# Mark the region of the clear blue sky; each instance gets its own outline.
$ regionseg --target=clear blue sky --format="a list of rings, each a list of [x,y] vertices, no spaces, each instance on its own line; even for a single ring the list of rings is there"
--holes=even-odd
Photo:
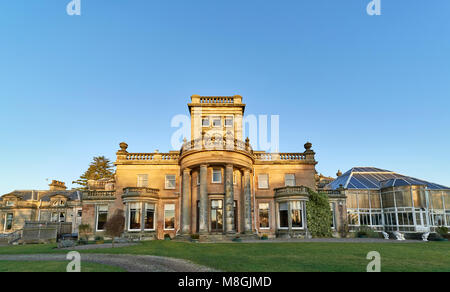
[[[344,171],[354,166],[376,166],[450,186],[450,0],[420,1],[382,0],[382,16],[367,16],[365,9],[370,0],[289,0],[273,1],[251,0],[174,0],[168,1],[132,0],[82,0],[82,16],[68,16],[64,10],[69,0],[0,1],[0,195],[16,189],[47,189],[46,178],[72,182],[86,169],[93,156],[105,155],[114,161],[119,142],[126,141],[131,152],[170,151],[170,138],[175,129],[170,127],[170,119],[177,114],[188,114],[186,103],[191,95],[243,95],[248,114],[280,114],[280,152],[303,151],[303,143],[311,140],[319,162],[317,170],[327,175],[334,175],[339,168]]]

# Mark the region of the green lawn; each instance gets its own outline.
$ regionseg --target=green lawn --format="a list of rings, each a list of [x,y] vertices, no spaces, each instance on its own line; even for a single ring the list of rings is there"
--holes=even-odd
[[[191,243],[168,241],[150,241],[134,246],[120,248],[84,251],[80,252],[87,253],[143,254],[165,256],[189,260],[193,262],[225,271],[263,271],[267,272],[276,271],[365,271],[369,261],[365,258],[369,251],[378,251],[381,255],[381,271],[450,271],[450,242],[406,243],[305,243],[300,242],[282,243]],[[61,251],[53,249],[54,245],[28,245],[26,246],[0,247],[0,254],[52,253]]]
[[[66,269],[68,262],[54,261],[38,261],[34,262],[28,261],[0,261],[0,272],[66,272]],[[116,267],[93,263],[89,263],[85,262],[87,263],[82,263],[81,268],[81,272],[124,272],[123,268]]]

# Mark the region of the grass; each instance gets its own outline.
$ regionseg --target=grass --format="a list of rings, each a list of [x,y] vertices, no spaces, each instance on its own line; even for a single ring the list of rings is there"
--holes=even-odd
[[[364,272],[369,261],[366,257],[369,251],[378,251],[381,255],[381,271],[409,271],[413,272],[420,271],[450,271],[450,242],[406,243],[326,243],[322,242],[308,243],[297,242],[283,243],[191,243],[168,241],[151,241],[132,246],[111,249],[83,250],[82,253],[136,254],[143,255],[155,255],[186,259],[199,264],[215,268],[223,271],[240,272],[258,271],[263,272],[275,272],[284,271],[288,272],[305,271],[343,271]],[[27,245],[25,246],[0,247],[0,254],[60,253],[64,251],[55,250],[53,245]]]
[[[0,272],[66,272],[66,269],[68,262],[60,261],[38,261],[34,262],[22,261],[0,261]],[[105,265],[94,263],[87,263],[82,263],[81,268],[81,272],[125,272],[122,268]]]

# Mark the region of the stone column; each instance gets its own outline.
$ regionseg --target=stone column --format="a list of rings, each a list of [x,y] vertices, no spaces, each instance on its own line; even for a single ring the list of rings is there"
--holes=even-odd
[[[190,182],[191,178],[190,173],[190,169],[187,168],[183,170],[182,185],[182,219],[181,226],[183,235],[184,234],[189,234],[191,230],[191,186]]]
[[[252,226],[251,205],[251,179],[250,170],[245,168],[244,173],[244,193],[243,191],[244,199],[244,232],[248,234],[248,233],[252,233]]]
[[[207,208],[208,204],[207,181],[207,165],[201,165],[200,168],[200,208],[198,216],[199,218],[199,233],[203,234],[208,232],[207,220],[208,216],[208,212]]]
[[[229,164],[230,165],[226,165],[225,174],[225,228],[226,226],[225,231],[228,233],[235,233],[234,226],[234,196],[233,173],[233,165]]]

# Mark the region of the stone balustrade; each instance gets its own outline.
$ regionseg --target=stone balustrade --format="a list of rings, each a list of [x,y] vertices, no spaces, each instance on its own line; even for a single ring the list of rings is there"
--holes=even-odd
[[[255,153],[255,158],[256,160],[265,161],[295,161],[306,160],[307,158],[305,153],[272,153],[258,152],[260,153]]]
[[[90,191],[85,191],[81,194],[83,194],[83,199],[84,201],[89,200],[115,200],[115,191],[111,191],[95,190],[88,190]]]
[[[240,151],[247,152],[248,154],[253,155],[253,150],[249,143],[240,140],[234,139],[230,140],[224,139],[214,139],[214,137],[211,139],[201,139],[201,138],[185,142],[182,146],[181,150],[180,155],[182,155],[190,151],[215,150],[219,150]]]
[[[200,97],[200,103],[205,104],[233,104],[234,102],[234,97],[218,96],[205,97],[207,96],[203,97]]]
[[[156,161],[160,160],[169,161],[177,161],[179,157],[179,153],[127,153],[126,156],[126,160],[131,161]]]

